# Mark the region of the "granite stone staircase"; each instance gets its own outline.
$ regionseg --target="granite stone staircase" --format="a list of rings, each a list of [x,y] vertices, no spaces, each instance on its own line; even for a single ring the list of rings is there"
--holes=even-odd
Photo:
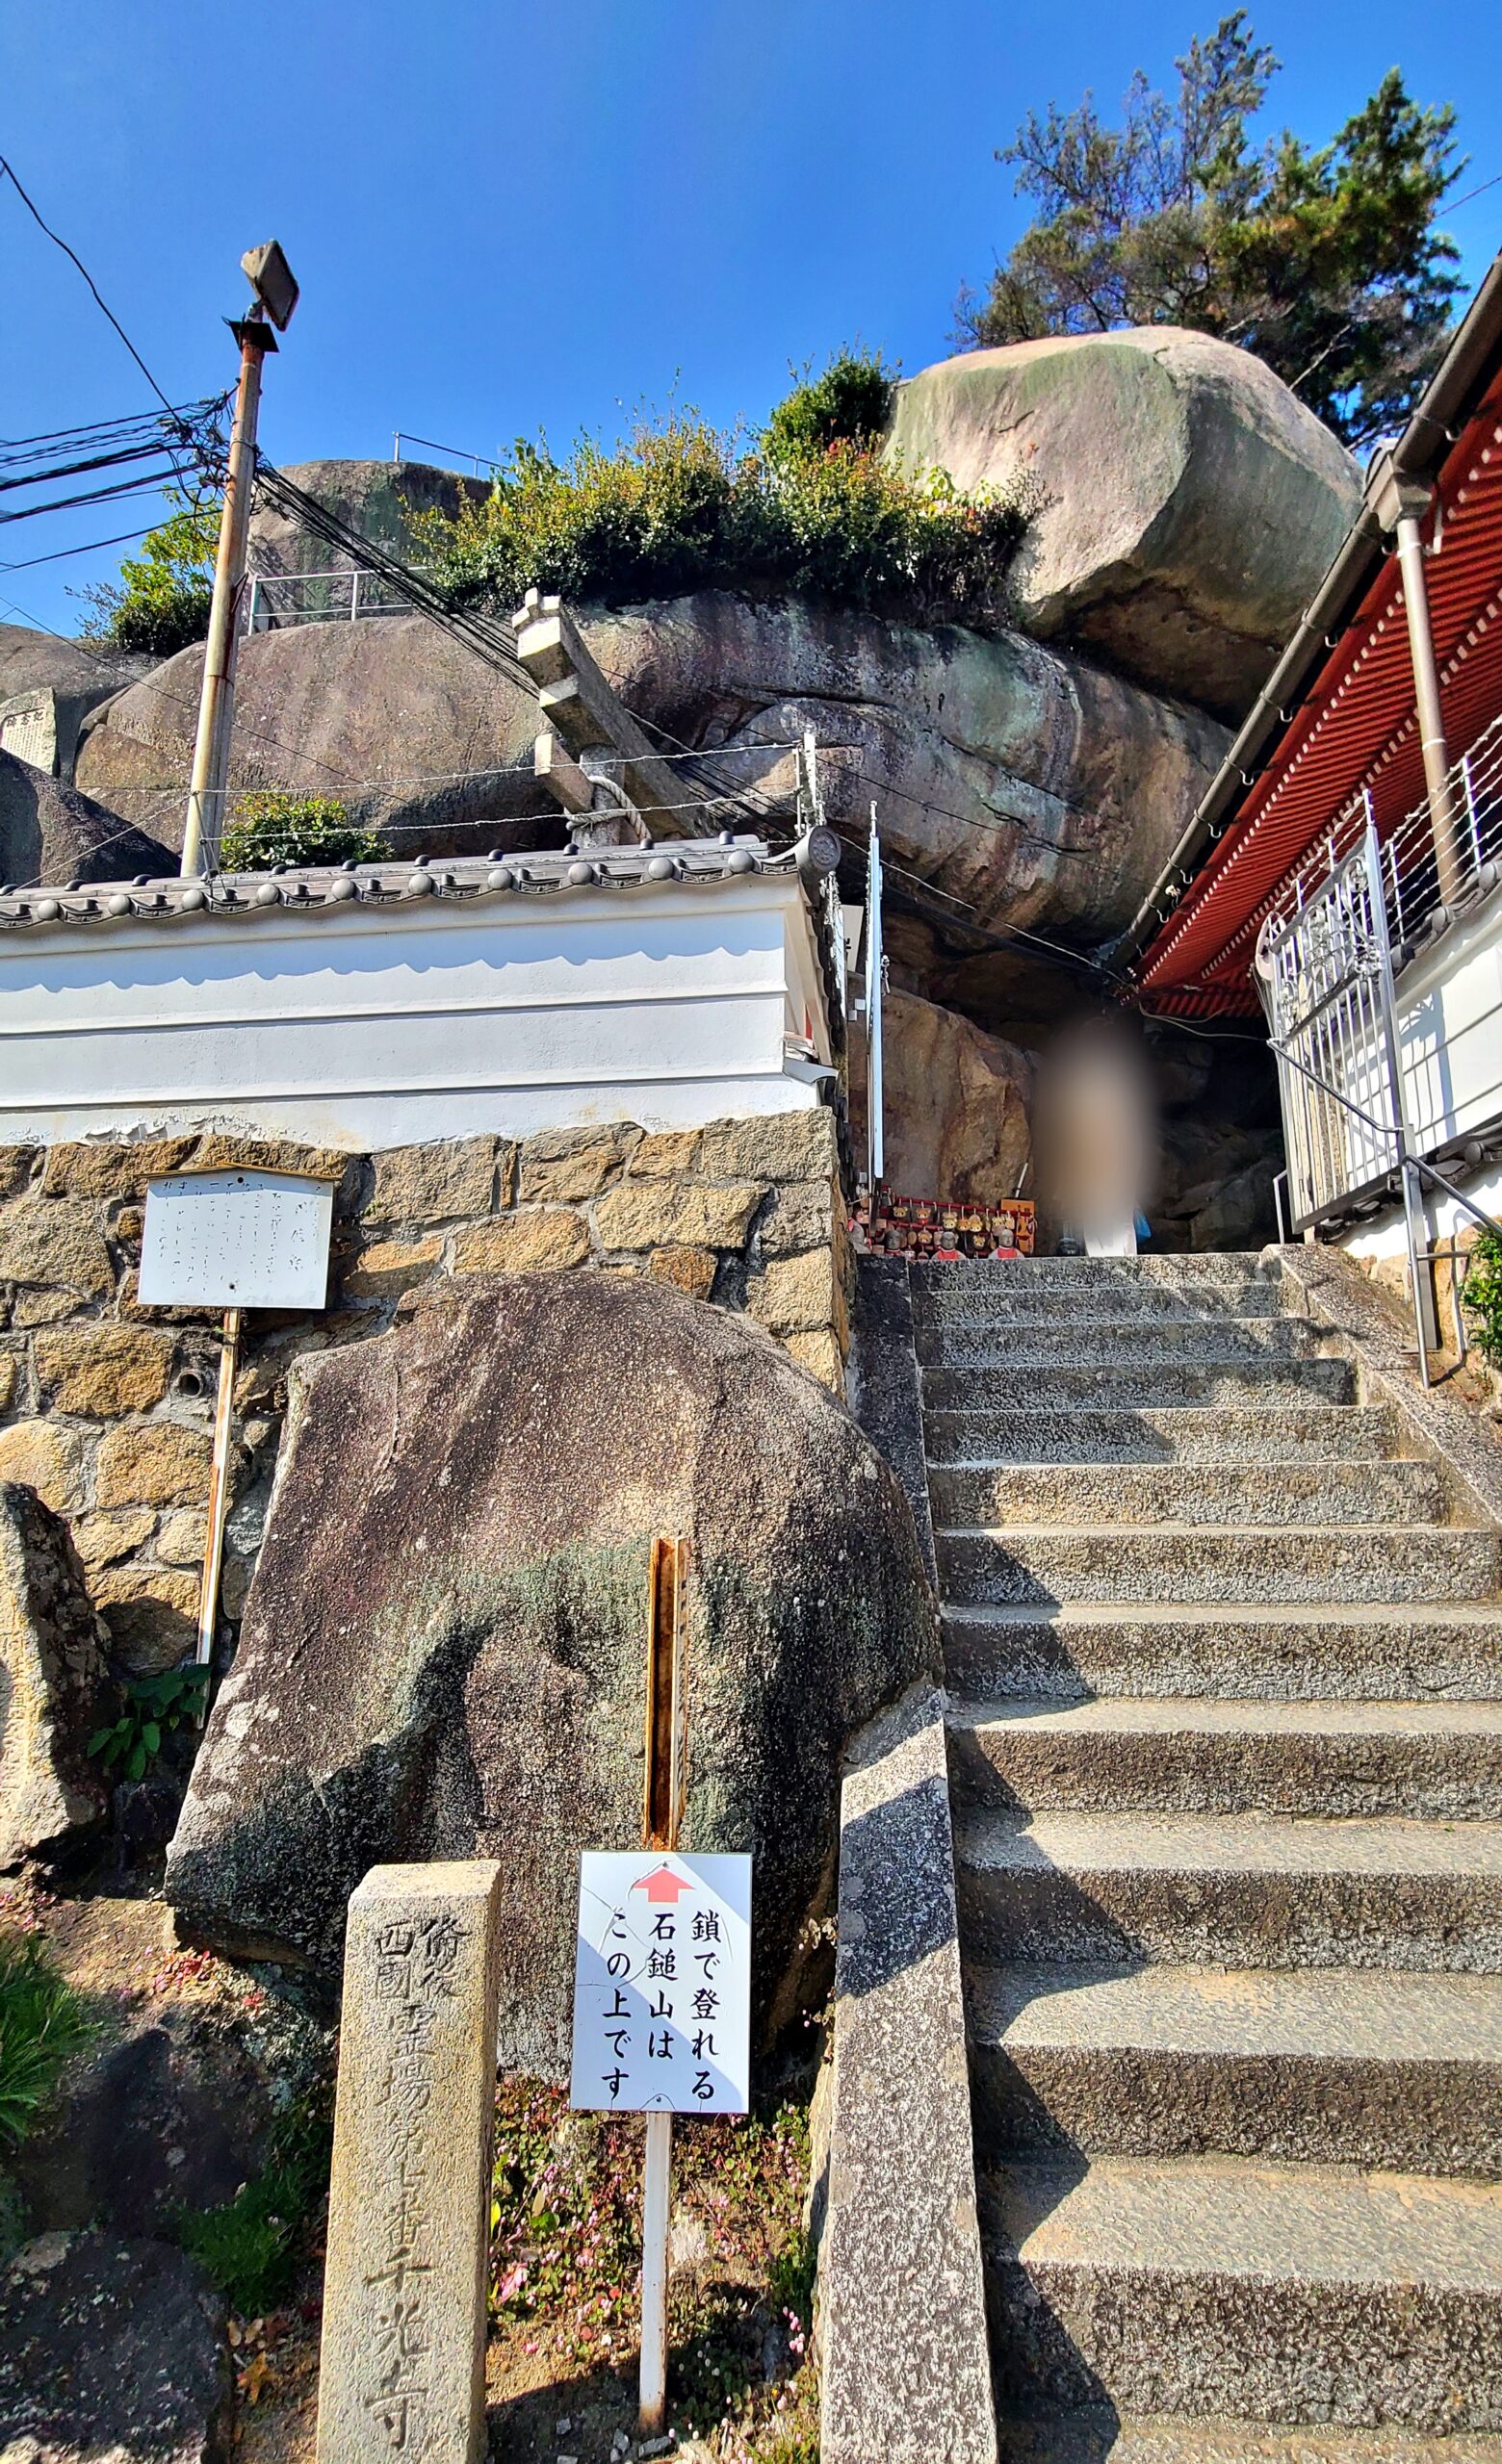
[[[944,1604],[957,1886],[998,2438],[1011,2464],[1340,2464],[1502,2461],[1502,1542],[1463,1520],[1442,1463],[1405,1458],[1399,1414],[1359,1401],[1353,1363],[1292,1310],[1273,1256],[1027,1261],[913,1271],[929,1488]]]

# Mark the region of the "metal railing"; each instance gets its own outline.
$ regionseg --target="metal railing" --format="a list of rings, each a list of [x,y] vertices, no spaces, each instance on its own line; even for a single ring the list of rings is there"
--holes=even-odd
[[[1445,783],[1445,811],[1437,817],[1431,796],[1413,805],[1381,846],[1383,901],[1398,967],[1414,954],[1415,943],[1487,897],[1502,878],[1502,716],[1493,718],[1451,766]],[[1371,790],[1362,788],[1333,818],[1302,868],[1283,885],[1267,920],[1269,924],[1289,924],[1312,895],[1321,875],[1330,876],[1376,824]]]
[[[1381,1194],[1396,1181],[1403,1207],[1420,1374],[1429,1383],[1428,1351],[1438,1347],[1431,1270],[1445,1252],[1429,1242],[1423,1208],[1425,1184],[1440,1191],[1481,1228],[1502,1239],[1502,1228],[1414,1147],[1406,1111],[1402,1057],[1397,1025],[1387,886],[1403,874],[1389,872],[1374,827],[1368,826],[1360,841],[1290,911],[1268,916],[1258,936],[1255,978],[1268,1016],[1271,1045],[1278,1065],[1287,1161],[1282,1184],[1295,1231],[1309,1228],[1342,1202]],[[1287,1233],[1283,1198],[1275,1188],[1281,1236]],[[1463,1358],[1463,1325],[1459,1291],[1455,1307]]]
[[[314,622],[346,621],[408,612],[412,603],[394,586],[360,569],[331,569],[318,572],[282,575],[249,575],[243,600],[242,629],[248,634]]]

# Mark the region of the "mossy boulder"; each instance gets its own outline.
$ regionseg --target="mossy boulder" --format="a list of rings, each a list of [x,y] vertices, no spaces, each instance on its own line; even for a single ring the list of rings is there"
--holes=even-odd
[[[893,1474],[841,1403],[755,1325],[660,1283],[597,1274],[534,1273],[429,1288],[386,1338],[305,1360],[296,1372],[275,1496],[233,1672],[221,1689],[168,1859],[168,1892],[185,1927],[226,1947],[298,1962],[335,1983],[349,1894],[375,1862],[495,1856],[505,1869],[502,2061],[557,2070],[567,2051],[579,1851],[636,1845],[643,1808],[647,1556],[654,1533],[687,1541],[690,1725],[685,1849],[755,1855],[756,2024],[764,2045],[787,2027],[816,1982],[816,1920],[830,1910],[841,1755],[847,1734],[936,1660],[935,1616],[906,1501]]]

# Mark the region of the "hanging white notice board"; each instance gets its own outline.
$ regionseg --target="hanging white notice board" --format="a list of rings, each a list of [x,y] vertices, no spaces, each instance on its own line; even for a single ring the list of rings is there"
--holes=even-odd
[[[325,1304],[334,1184],[296,1174],[242,1169],[175,1174],[148,1183],[138,1297],[143,1305],[246,1308],[322,1309]]]

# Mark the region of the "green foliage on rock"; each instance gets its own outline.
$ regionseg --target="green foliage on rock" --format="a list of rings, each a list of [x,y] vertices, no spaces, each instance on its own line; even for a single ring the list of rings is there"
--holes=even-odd
[[[94,2031],[81,2000],[54,1966],[38,1938],[19,1932],[0,1936],[0,2150],[19,2147],[51,2097],[66,2063],[88,2044]]]
[[[273,2125],[268,2161],[260,2174],[221,2206],[200,2211],[180,2210],[175,2227],[177,2241],[221,2289],[233,2312],[254,2318],[277,2306],[290,2293],[305,2251],[309,2227],[326,2198],[332,2144],[332,2123],[325,2093],[292,2106]]]
[[[1465,1310],[1475,1324],[1477,1347],[1490,1367],[1502,1370],[1502,1242],[1492,1233],[1483,1232],[1477,1237],[1463,1292]]]
[[[119,1715],[93,1732],[87,1745],[88,1756],[99,1758],[106,1772],[119,1766],[119,1776],[134,1783],[141,1780],[161,1750],[166,1737],[198,1717],[208,1679],[207,1668],[188,1665],[131,1680],[121,1688]]]
[[[940,475],[914,479],[882,461],[876,449],[893,381],[877,361],[845,353],[817,380],[798,385],[756,439],[719,432],[689,409],[638,419],[628,436],[610,448],[585,437],[561,460],[541,444],[519,442],[498,470],[489,496],[465,504],[453,519],[434,510],[413,516],[423,554],[458,603],[485,603],[509,613],[531,588],[612,604],[709,588],[820,595],[849,606],[983,625],[1005,620],[1004,574],[1027,515],[1025,490],[964,498]]]
[[[785,465],[842,445],[868,449],[878,444],[889,420],[894,378],[877,356],[854,348],[840,352],[817,379],[805,378],[773,409],[763,434],[763,445],[769,460]]]
[[[1348,444],[1359,445],[1405,418],[1441,351],[1456,293],[1456,247],[1434,224],[1440,202],[1458,176],[1452,107],[1423,108],[1411,100],[1396,68],[1325,146],[1310,148],[1291,133],[1257,146],[1247,131],[1280,64],[1238,9],[1178,60],[1178,94],[1152,90],[1139,69],[1126,96],[1121,126],[1107,126],[1088,94],[1076,110],[1031,113],[997,158],[1016,168],[1018,189],[1042,210],[996,272],[984,299],[962,293],[958,312],[963,338],[984,346],[1164,322],[1224,337],[1262,357]]]
[[[381,860],[389,852],[379,835],[354,820],[342,801],[330,797],[266,791],[241,797],[235,819],[224,831],[220,853],[220,868],[227,872],[268,871],[283,864],[335,864]]]
[[[171,488],[167,499],[174,508],[166,522],[146,534],[137,553],[121,561],[118,585],[103,584],[80,594],[92,608],[84,633],[116,649],[166,657],[206,636],[220,523],[220,501],[216,494],[192,499]]]

